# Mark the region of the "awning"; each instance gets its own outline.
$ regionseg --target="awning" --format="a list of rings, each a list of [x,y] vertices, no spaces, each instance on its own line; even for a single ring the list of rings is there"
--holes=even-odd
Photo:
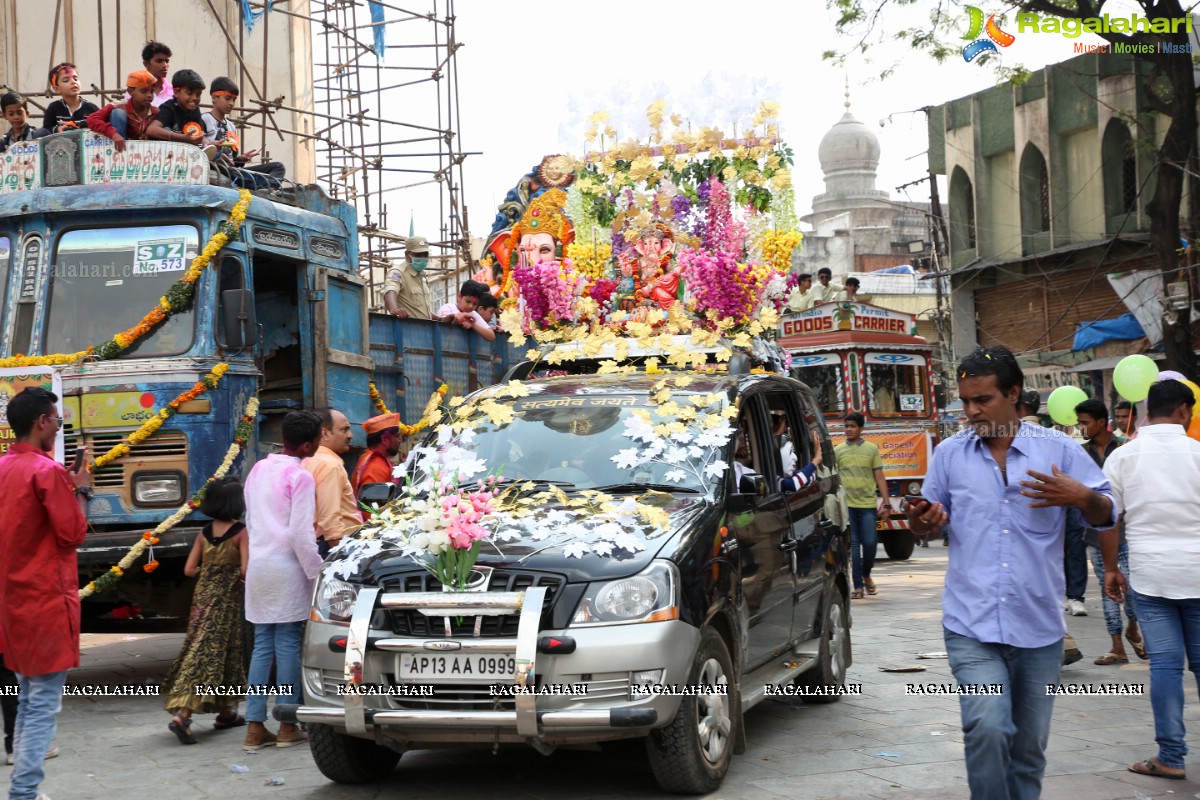
[[[972,274],[995,267],[1008,267],[1035,260],[1049,259],[1079,251],[1106,248],[1112,243],[1119,242],[1130,244],[1150,245],[1150,234],[1138,233],[1131,233],[1100,239],[1072,243],[1049,250],[1020,256],[996,256],[984,258],[977,258],[959,268],[922,274],[919,280],[927,280],[938,277],[952,277]]]
[[[1092,360],[1064,369],[1065,372],[1073,373],[1093,371],[1104,371],[1114,369],[1119,362],[1127,356],[1111,356]],[[1165,355],[1162,353],[1151,352],[1142,354],[1156,361],[1161,361],[1165,359]]]

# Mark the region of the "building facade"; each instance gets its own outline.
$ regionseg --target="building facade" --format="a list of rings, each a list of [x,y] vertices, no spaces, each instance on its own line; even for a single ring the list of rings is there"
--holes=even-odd
[[[1118,356],[1147,349],[1146,338],[1115,340],[1080,352],[1074,349],[1075,334],[1082,324],[1144,311],[1144,302],[1120,295],[1108,278],[1158,268],[1150,246],[1146,205],[1153,195],[1155,151],[1166,129],[1166,121],[1150,111],[1142,88],[1147,66],[1126,55],[1088,54],[1036,71],[1024,85],[1000,85],[934,108],[929,117],[929,170],[948,177],[949,258],[955,352],[960,357],[978,346],[1004,345],[1022,356],[1023,364],[1038,376],[1044,395],[1058,385],[1105,383]]]

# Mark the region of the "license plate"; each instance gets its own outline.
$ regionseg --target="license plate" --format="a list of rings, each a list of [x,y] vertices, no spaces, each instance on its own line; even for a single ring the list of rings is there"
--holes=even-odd
[[[440,682],[454,683],[467,682],[492,682],[498,680],[511,681],[516,671],[515,656],[511,654],[402,654],[400,661],[400,679],[407,681],[431,683]]]

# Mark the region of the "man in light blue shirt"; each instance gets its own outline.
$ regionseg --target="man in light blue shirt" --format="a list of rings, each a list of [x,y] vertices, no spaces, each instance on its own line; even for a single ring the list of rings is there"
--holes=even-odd
[[[1072,439],[1058,432],[1021,422],[1017,409],[1024,376],[1011,352],[1000,347],[978,349],[959,364],[956,377],[969,428],[938,445],[922,492],[928,502],[908,508],[909,523],[916,535],[926,535],[949,523],[952,528],[943,602],[943,624],[949,663],[960,687],[1002,686],[1003,696],[960,694],[966,764],[972,800],[1035,800],[1039,797],[1054,697],[1048,690],[1058,685],[1066,628],[1062,613],[1065,509],[1076,507],[1094,528],[1110,527],[1114,523],[1111,490],[1103,472]]]

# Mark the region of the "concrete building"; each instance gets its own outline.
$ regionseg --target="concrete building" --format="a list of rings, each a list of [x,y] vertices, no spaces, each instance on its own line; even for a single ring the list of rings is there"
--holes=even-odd
[[[160,40],[172,48],[171,71],[191,67],[209,82],[219,74],[231,77],[240,84],[239,106],[257,110],[255,99],[274,100],[309,113],[295,113],[282,109],[274,111],[275,124],[281,132],[295,131],[305,135],[314,133],[312,32],[309,20],[299,15],[275,13],[263,15],[249,33],[242,22],[241,3],[232,0],[198,0],[132,0],[98,3],[79,0],[9,0],[0,3],[0,84],[28,96],[32,121],[40,121],[46,104],[54,97],[49,91],[47,72],[51,66],[67,60],[77,66],[85,98],[102,106],[101,90],[110,99],[120,99],[128,72],[142,68],[141,49],[146,40]],[[243,141],[248,149],[266,149],[271,159],[286,164],[288,177],[302,184],[316,180],[316,165],[312,139],[278,133],[272,126],[262,127],[263,114],[251,114],[243,126]]]
[[[907,243],[929,241],[928,226],[929,204],[893,201],[887,192],[876,188],[880,149],[878,137],[852,114],[847,90],[844,115],[823,137],[817,153],[824,175],[825,191],[812,198],[812,212],[801,219],[815,229],[805,233],[804,247],[793,259],[794,271],[815,273],[822,267],[829,267],[839,282],[851,274],[910,263],[914,259]]]
[[[1083,323],[1116,318],[1133,311],[1152,320],[1144,298],[1124,301],[1107,276],[1157,269],[1150,245],[1146,205],[1153,195],[1154,152],[1166,129],[1166,121],[1148,109],[1143,81],[1148,65],[1121,54],[1088,54],[1036,71],[1024,85],[994,87],[934,108],[929,117],[930,171],[948,176],[948,212],[954,344],[959,357],[978,346],[1004,345],[1019,354],[1044,394],[1062,384],[1084,385],[1105,383],[1119,357],[1148,347],[1146,339],[1114,340],[1078,353],[1072,349],[1077,327]]]

